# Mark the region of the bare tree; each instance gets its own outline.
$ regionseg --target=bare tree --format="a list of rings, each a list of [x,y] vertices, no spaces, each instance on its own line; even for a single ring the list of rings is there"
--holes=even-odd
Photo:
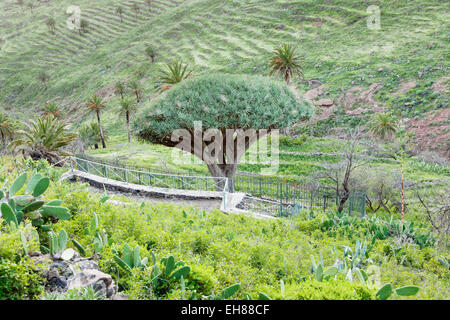
[[[349,198],[353,190],[358,189],[362,187],[361,183],[356,179],[355,170],[367,164],[370,160],[362,157],[356,156],[356,148],[363,135],[362,130],[358,129],[350,131],[346,138],[346,146],[340,162],[335,164],[330,164],[326,165],[327,170],[318,173],[318,178],[327,179],[333,182],[335,186],[334,189],[339,200],[338,207],[338,211],[342,212],[345,204]]]
[[[448,196],[450,193],[450,188],[447,184],[447,186],[439,191],[435,191],[431,194],[427,194],[426,196],[417,189],[415,191],[415,195],[425,210],[426,215],[432,226],[435,231],[441,234],[448,235],[450,234],[450,197]]]

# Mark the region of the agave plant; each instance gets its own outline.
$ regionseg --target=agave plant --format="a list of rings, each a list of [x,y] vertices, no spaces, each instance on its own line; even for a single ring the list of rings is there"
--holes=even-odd
[[[87,105],[86,105],[90,112],[95,113],[96,116],[99,129],[102,145],[103,148],[106,148],[106,145],[102,127],[101,124],[101,119],[100,115],[101,111],[102,110],[106,108],[106,104],[104,103],[103,99],[95,94],[89,98]]]
[[[55,164],[61,160],[61,156],[68,155],[60,149],[62,149],[76,139],[76,135],[69,132],[67,125],[63,122],[50,115],[46,117],[40,117],[25,124],[24,129],[17,132],[18,137],[9,144],[9,147],[20,152],[25,156],[30,156],[33,160],[44,159],[48,160],[50,163]]]
[[[166,63],[160,70],[159,79],[161,83],[161,90],[165,90],[170,89],[174,85],[190,77],[192,73],[192,70],[188,71],[188,66],[183,64],[181,61],[175,61],[170,63]]]
[[[289,84],[292,77],[296,74],[303,78],[303,75],[300,56],[298,55],[294,46],[287,44],[282,44],[282,45],[274,49],[272,57],[270,61],[269,66],[271,70],[269,75],[272,75],[276,73],[283,77],[287,84]]]

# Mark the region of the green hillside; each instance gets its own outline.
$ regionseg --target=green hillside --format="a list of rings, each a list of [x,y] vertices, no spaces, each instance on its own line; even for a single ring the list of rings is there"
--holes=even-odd
[[[382,110],[391,110],[406,121],[409,129],[416,133],[418,147],[435,149],[445,156],[449,156],[448,89],[449,36],[449,4],[441,1],[380,1],[376,3],[381,8],[381,29],[375,30],[367,28],[367,8],[370,3],[350,1],[152,1],[149,8],[144,1],[78,1],[82,18],[88,22],[86,33],[68,29],[66,23],[70,1],[35,2],[36,8],[21,7],[15,0],[8,0],[1,3],[0,100],[2,108],[20,117],[33,113],[49,100],[63,105],[67,116],[78,122],[84,114],[81,106],[94,91],[109,99],[110,110],[108,126],[115,128],[114,111],[119,101],[112,93],[112,84],[118,80],[139,78],[145,90],[144,104],[154,96],[158,63],[180,58],[195,68],[195,74],[214,71],[268,75],[268,58],[274,46],[286,41],[297,45],[303,57],[305,79],[320,81],[326,88],[323,95],[334,100],[333,110],[325,109],[315,128],[316,135],[325,135],[332,127],[363,124],[367,115]],[[157,52],[156,63],[152,64],[143,50],[151,44]],[[314,87],[310,82],[304,81],[296,84],[303,93]],[[38,74],[43,70],[50,76],[46,87],[39,81]],[[45,22],[49,16],[55,19],[55,34],[51,33]],[[424,125],[433,127],[432,137],[420,131]],[[116,12],[118,6],[123,8],[122,20]]]

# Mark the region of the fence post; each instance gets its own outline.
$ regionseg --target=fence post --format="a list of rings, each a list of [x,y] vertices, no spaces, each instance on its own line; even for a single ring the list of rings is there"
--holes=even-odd
[[[74,171],[72,159],[71,155],[69,158],[70,162],[71,171],[73,174]]]
[[[280,216],[283,216],[283,210],[282,195],[282,183],[278,184],[280,185],[280,195],[279,193],[280,201]]]

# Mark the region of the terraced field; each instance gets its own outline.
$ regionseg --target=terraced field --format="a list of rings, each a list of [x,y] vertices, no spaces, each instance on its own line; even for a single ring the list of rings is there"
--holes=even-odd
[[[441,116],[449,106],[448,86],[449,56],[449,4],[441,1],[379,1],[381,29],[371,29],[367,27],[369,3],[344,0],[335,1],[251,0],[244,1],[194,0],[151,1],[150,7],[143,1],[91,1],[83,0],[76,3],[81,11],[81,18],[89,22],[86,31],[69,30],[67,8],[74,3],[64,0],[40,1],[32,11],[27,7],[20,7],[15,0],[4,0],[0,5],[1,32],[0,69],[0,108],[23,120],[47,101],[57,101],[77,128],[86,118],[82,106],[90,95],[95,92],[107,98],[110,109],[105,116],[106,126],[115,133],[119,127],[115,113],[119,101],[112,91],[113,82],[120,80],[138,78],[144,88],[145,98],[141,103],[146,104],[157,94],[155,88],[159,63],[179,58],[194,68],[194,76],[206,72],[223,72],[268,75],[267,62],[272,48],[282,42],[293,43],[299,47],[304,61],[304,75],[327,88],[325,94],[335,102],[331,109],[318,109],[317,134],[324,135],[333,127],[361,124],[376,110],[389,110],[408,121],[415,121],[413,131],[427,123],[436,124],[437,147],[444,155],[449,153],[450,140],[448,123],[441,124]],[[374,85],[375,89],[369,101],[358,98],[346,103],[346,94],[356,88],[363,92]],[[151,45],[158,51],[155,65],[145,54],[145,47]],[[310,81],[295,83],[300,91],[305,92],[313,88]],[[45,22],[49,16],[56,20],[55,33],[51,33]],[[43,70],[49,75],[48,83],[42,84],[37,77]],[[430,137],[420,133],[426,144],[433,144]],[[124,9],[121,17],[115,12],[119,6]],[[403,91],[405,83],[415,84]],[[438,82],[440,89],[431,89]],[[351,113],[355,110],[359,112],[356,117]]]

